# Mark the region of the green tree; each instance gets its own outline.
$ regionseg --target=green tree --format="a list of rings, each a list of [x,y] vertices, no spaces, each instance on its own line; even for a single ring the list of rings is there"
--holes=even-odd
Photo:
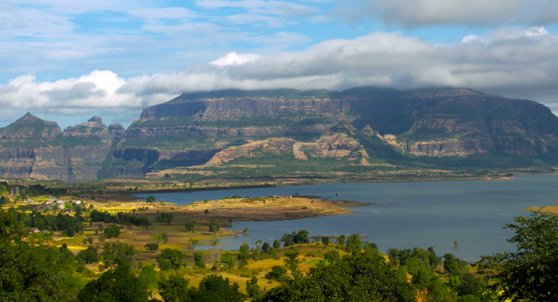
[[[503,297],[515,300],[538,301],[558,301],[558,283],[556,279],[558,275],[558,216],[538,214],[533,214],[528,217],[515,217],[515,224],[510,224],[505,227],[516,233],[508,241],[516,245],[517,252],[505,253],[483,258],[481,262],[481,266],[485,272],[494,271],[498,286],[502,291]]]
[[[359,234],[353,234],[349,236],[348,236],[346,240],[346,245],[345,247],[347,251],[353,253],[358,252],[361,250],[362,246],[362,242]]]
[[[209,228],[209,232],[218,232],[220,228],[219,224],[215,223],[217,222],[211,221],[208,228]]]
[[[346,237],[345,235],[341,235],[337,237],[336,241],[337,245],[339,248],[343,248],[345,247]]]
[[[149,194],[146,198],[146,202],[151,203],[155,202],[156,198],[154,196],[150,195]]]
[[[144,245],[144,246],[147,252],[152,253],[154,253],[158,251],[159,249],[159,244],[157,243],[148,243]]]
[[[340,255],[338,251],[334,250],[329,250],[331,251],[326,252],[324,256],[324,259],[327,261],[331,263],[336,262],[340,260]]]
[[[78,259],[87,264],[97,263],[99,261],[99,257],[98,248],[94,246],[89,246],[84,250],[80,251],[77,256]]]
[[[75,300],[80,286],[79,281],[76,277],[78,267],[75,263],[75,257],[60,250],[49,247],[38,246],[34,247],[24,243],[12,243],[0,240],[0,301],[71,301]]]
[[[265,278],[269,280],[273,280],[281,282],[286,280],[287,278],[287,270],[282,266],[276,265],[271,268],[271,269],[272,270],[267,273],[266,272]]]
[[[188,280],[176,274],[172,274],[167,278],[162,279],[159,283],[159,291],[161,295],[165,302],[180,302],[191,301],[191,300],[188,288]]]
[[[262,293],[260,286],[258,285],[258,281],[257,277],[253,276],[251,279],[246,282],[246,292],[248,296],[249,297],[253,300],[257,300],[261,297]]]
[[[415,292],[404,276],[394,265],[386,262],[380,254],[367,253],[361,254],[356,253],[344,257],[336,263],[328,264],[321,262],[305,277],[299,278],[267,292],[263,300],[268,301],[415,301]]]
[[[157,214],[156,219],[157,222],[162,223],[170,224],[174,218],[174,215],[170,213],[163,213],[165,212]]]
[[[101,254],[101,259],[103,260],[105,267],[108,267],[124,265],[130,265],[132,261],[132,257],[137,253],[132,246],[127,244],[117,242],[115,243],[105,243],[103,246],[103,251]]]
[[[239,266],[242,266],[246,265],[247,261],[249,258],[249,250],[250,252],[249,246],[247,243],[243,243],[240,247],[239,249],[239,253],[237,256],[237,258],[239,262]]]
[[[149,294],[147,288],[135,274],[133,273],[128,265],[123,265],[103,273],[98,279],[91,281],[81,290],[78,296],[78,301],[88,302],[91,301],[115,301],[144,302],[148,300],[148,296]]]
[[[285,253],[285,257],[284,261],[286,266],[291,272],[292,275],[295,279],[301,276],[298,266],[299,263],[298,258],[299,253],[295,251],[289,251]]]
[[[223,279],[223,277],[215,275],[209,275],[204,278],[200,283],[198,289],[193,292],[193,301],[222,302],[239,302],[244,301],[244,296],[239,292],[237,283],[231,285],[228,279]]]
[[[157,262],[161,270],[177,269],[183,266],[184,262],[183,263],[184,254],[180,251],[175,249],[171,249],[167,248],[168,249],[163,249],[157,257]]]
[[[205,268],[205,264],[202,253],[198,252],[195,252],[194,255],[194,263],[196,267],[203,269]]]
[[[103,231],[105,238],[116,238],[120,236],[120,227],[117,225],[110,225],[106,227],[105,227]]]
[[[225,265],[224,266],[224,269],[229,270],[233,269],[235,265],[235,260],[233,254],[232,254],[229,252],[225,252],[221,255],[220,260],[221,264]]]
[[[160,233],[155,235],[154,236],[155,241],[160,242],[167,243],[168,241],[168,234],[165,232]]]
[[[185,229],[190,232],[194,233],[195,231],[195,222],[194,220],[190,220],[185,223]]]

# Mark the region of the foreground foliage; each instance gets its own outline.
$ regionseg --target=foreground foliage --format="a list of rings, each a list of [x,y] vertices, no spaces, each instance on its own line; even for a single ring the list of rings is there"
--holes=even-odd
[[[484,269],[493,273],[498,282],[496,284],[497,290],[501,293],[503,298],[509,298],[514,300],[537,301],[558,301],[558,254],[558,217],[549,215],[534,214],[530,217],[515,217],[515,224],[510,224],[505,227],[512,230],[516,234],[508,240],[517,246],[517,251],[512,253],[505,253],[483,258],[482,265]]]
[[[401,270],[386,262],[384,257],[373,251],[368,251],[362,254],[357,253],[344,257],[337,262],[330,264],[323,262],[310,272],[308,276],[294,279],[286,284],[269,291],[261,301],[415,301],[413,288],[406,280]]]

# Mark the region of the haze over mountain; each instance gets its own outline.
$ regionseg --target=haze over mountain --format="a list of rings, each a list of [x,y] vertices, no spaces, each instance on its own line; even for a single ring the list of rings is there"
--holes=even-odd
[[[558,157],[558,119],[547,107],[532,101],[503,98],[463,88],[431,88],[408,90],[366,87],[334,92],[322,90],[303,91],[290,89],[245,91],[229,90],[183,94],[168,102],[147,108],[127,130],[117,124],[106,127],[99,116],[62,131],[56,123],[42,120],[28,113],[0,131],[0,170],[2,177],[17,178],[55,179],[75,181],[103,178],[151,178],[234,177],[235,172],[242,171],[242,178],[261,177],[360,175],[389,172],[414,167],[437,169],[529,167],[553,164]]]

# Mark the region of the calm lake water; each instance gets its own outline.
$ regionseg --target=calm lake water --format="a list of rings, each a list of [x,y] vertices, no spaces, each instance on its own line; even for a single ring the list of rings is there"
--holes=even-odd
[[[334,183],[313,185],[224,190],[151,194],[158,199],[185,205],[199,200],[216,199],[235,195],[246,197],[299,194],[304,195],[313,195],[335,199],[368,202],[367,206],[354,208],[354,214],[283,221],[259,222],[239,222],[233,224],[233,228],[238,230],[249,229],[249,234],[220,240],[219,248],[228,249],[237,249],[244,241],[252,245],[257,239],[270,242],[281,237],[285,233],[307,228],[311,235],[334,235],[358,233],[365,236],[366,240],[374,242],[383,250],[390,248],[434,247],[438,254],[450,252],[464,259],[477,260],[480,256],[513,249],[506,240],[512,234],[507,230],[501,229],[503,225],[513,222],[513,217],[520,215],[529,215],[525,208],[541,205],[558,205],[558,173],[545,175],[520,175],[511,180],[479,181],[449,181],[370,183]],[[145,197],[147,193],[138,196]]]

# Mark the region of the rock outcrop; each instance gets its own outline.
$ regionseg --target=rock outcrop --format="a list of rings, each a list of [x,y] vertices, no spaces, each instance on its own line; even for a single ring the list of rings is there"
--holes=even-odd
[[[375,88],[354,88],[340,92],[287,90],[243,91],[232,90],[184,94],[171,101],[145,109],[138,120],[127,129],[117,124],[105,126],[99,117],[61,131],[56,123],[44,121],[28,114],[6,127],[0,129],[0,173],[2,177],[27,177],[76,181],[107,177],[142,178],[148,173],[186,167],[216,168],[258,158],[268,158],[280,164],[279,158],[294,169],[300,164],[318,161],[337,162],[361,169],[373,163],[403,160],[407,164],[433,158],[497,157],[502,161],[515,162],[514,158],[530,158],[539,162],[558,163],[558,119],[547,107],[532,101],[512,99],[489,95],[468,89],[438,88],[410,90]]]
[[[28,113],[15,122],[4,128],[0,128],[0,174],[6,178],[29,178],[45,180],[50,179],[69,181],[77,181],[97,179],[97,174],[109,154],[110,148],[114,137],[99,117],[95,117],[86,122],[66,129],[62,132],[56,123],[44,121]]]

